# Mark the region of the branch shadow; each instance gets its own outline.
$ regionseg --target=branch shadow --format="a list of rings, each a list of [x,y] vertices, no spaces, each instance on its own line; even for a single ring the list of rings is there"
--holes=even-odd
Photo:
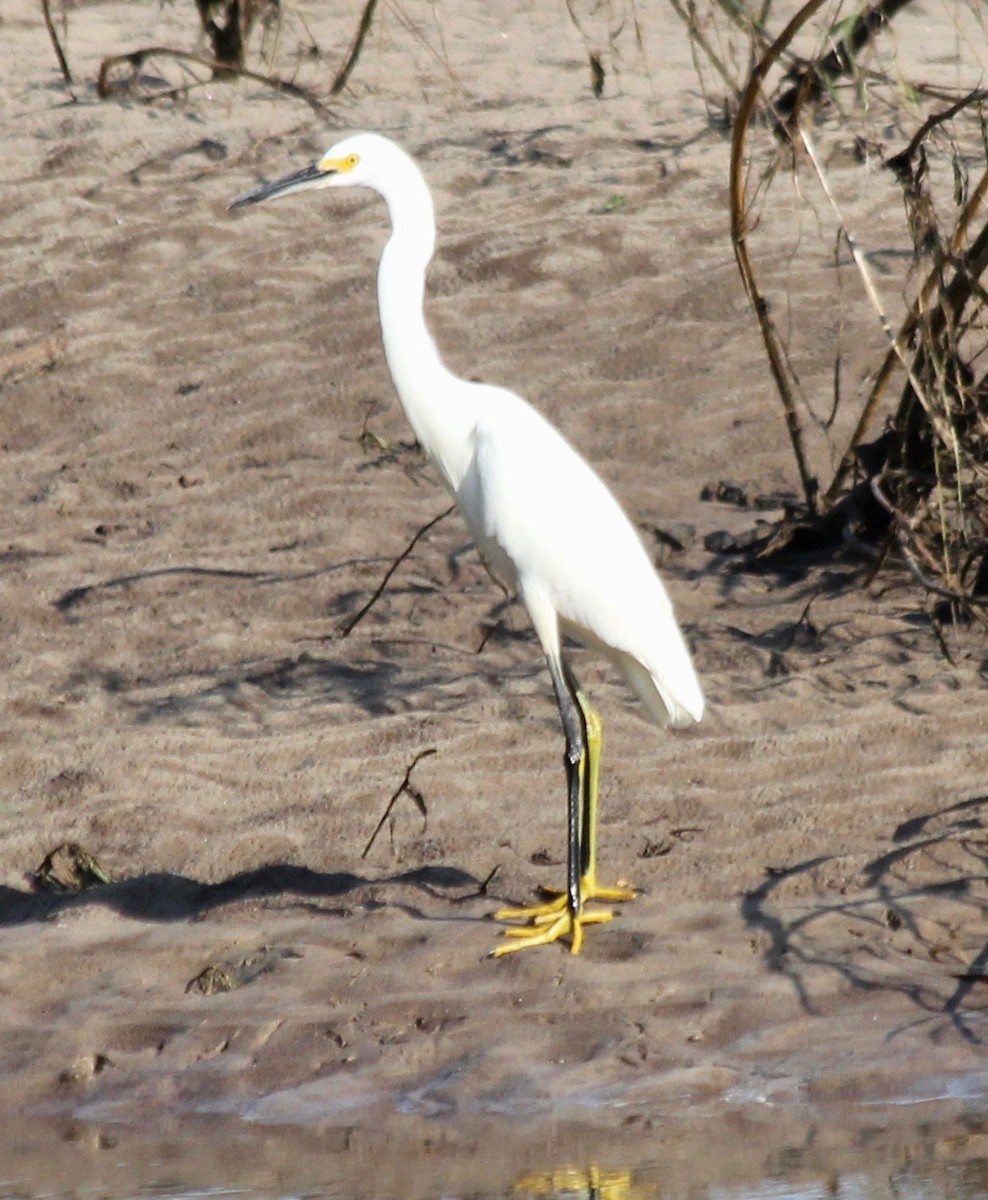
[[[986,1044],[985,1018],[988,1013],[988,886],[988,795],[968,798],[902,823],[891,833],[892,848],[857,865],[854,880],[838,899],[812,904],[788,898],[786,893],[805,886],[814,876],[848,866],[847,856],[821,855],[782,869],[772,869],[762,884],[743,895],[739,908],[746,925],[767,940],[763,956],[768,969],[788,977],[806,1013],[816,1012],[809,976],[814,969],[828,968],[858,990],[896,992],[906,997],[935,1029],[950,1027],[971,1045]],[[942,974],[931,977],[910,964],[931,962],[943,967]],[[888,971],[890,961],[899,969]]]
[[[190,721],[219,709],[250,713],[253,698],[263,697],[267,706],[328,705],[351,705],[374,717],[426,710],[442,713],[461,708],[468,690],[479,682],[493,692],[509,690],[514,682],[536,679],[542,669],[542,660],[533,654],[531,661],[481,661],[475,653],[424,639],[413,644],[376,640],[372,652],[358,650],[351,660],[303,651],[296,655],[244,662],[214,670],[192,668],[155,675],[127,676],[119,671],[73,675],[68,688],[84,687],[94,681],[128,709],[135,724],[144,725],[162,721]]]
[[[260,585],[272,585],[290,582],[298,582],[331,575],[361,566],[379,564],[387,560],[379,557],[354,559],[322,566],[299,572],[281,572],[208,567],[191,564],[154,568],[109,578],[90,584],[73,587],[62,593],[53,603],[53,607],[64,616],[74,620],[79,619],[78,609],[86,603],[113,592],[149,581],[165,579],[206,579],[251,582]]]
[[[335,597],[326,635],[309,641],[323,648],[203,666],[179,659],[160,670],[146,664],[134,671],[88,665],[70,675],[62,689],[70,695],[95,685],[124,707],[137,724],[193,719],[216,709],[251,710],[251,695],[279,703],[350,704],[375,717],[428,708],[445,712],[460,706],[468,683],[481,681],[486,689],[503,690],[518,680],[534,678],[543,668],[540,654],[533,652],[531,661],[495,662],[481,653],[490,642],[512,638],[497,617],[504,603],[498,599],[486,616],[498,637],[479,639],[477,648],[452,645],[424,637],[376,635],[361,639],[344,637],[335,621],[365,599],[364,591],[351,591]],[[53,602],[55,609],[74,625],[86,619],[84,609],[98,598],[160,579],[242,581],[257,586],[298,582],[385,560],[367,559],[338,563],[298,573],[229,570],[188,565],[148,570],[69,589]],[[397,595],[431,590],[411,582],[388,590]]]
[[[279,863],[241,872],[217,883],[204,883],[178,874],[162,872],[136,876],[77,892],[26,891],[0,885],[0,928],[47,922],[71,910],[100,905],[111,909],[119,915],[140,921],[168,923],[198,921],[219,908],[247,900],[270,899],[293,896],[301,907],[315,905],[321,914],[345,916],[358,906],[364,909],[397,907],[423,920],[430,918],[415,906],[399,901],[398,894],[409,889],[454,906],[488,894],[483,883],[461,868],[438,865],[423,866],[388,876],[370,877],[348,872],[320,872],[300,865]],[[338,901],[338,906],[327,908],[325,901]],[[381,899],[390,889],[396,898]],[[358,895],[366,888],[370,894]]]

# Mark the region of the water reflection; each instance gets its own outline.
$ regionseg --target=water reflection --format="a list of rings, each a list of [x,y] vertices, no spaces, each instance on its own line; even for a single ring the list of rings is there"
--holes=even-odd
[[[515,1186],[514,1195],[547,1200],[670,1200],[680,1196],[695,1200],[984,1200],[988,1195],[988,1159],[981,1157],[974,1161],[955,1165],[903,1164],[891,1171],[876,1169],[873,1173],[827,1174],[815,1180],[783,1177],[765,1178],[759,1182],[705,1187],[700,1183],[684,1188],[663,1187],[661,1167],[655,1165],[639,1168],[637,1172],[603,1169],[594,1164],[584,1169],[569,1167],[524,1176]]]
[[[849,1175],[829,1174],[817,1180],[777,1177],[731,1187],[729,1183],[711,1187],[663,1188],[659,1165],[632,1171],[603,1170],[593,1164],[584,1170],[569,1167],[523,1177],[515,1186],[515,1194],[546,1200],[670,1200],[682,1196],[691,1200],[984,1200],[988,1194],[988,1170],[983,1159],[975,1164],[966,1164],[956,1169],[939,1170],[930,1166],[901,1165],[892,1171],[858,1172]]]
[[[902,1122],[892,1107],[881,1113],[844,1112],[842,1121],[813,1119],[790,1111],[705,1114],[692,1110],[678,1118],[632,1121],[609,1128],[504,1121],[476,1123],[385,1118],[342,1127],[254,1126],[244,1120],[206,1116],[148,1133],[109,1123],[28,1121],[0,1128],[0,1200],[31,1197],[130,1200],[236,1195],[244,1200],[520,1200],[986,1200],[988,1196],[988,1113],[967,1110],[945,1118],[930,1111],[922,1122]]]
[[[656,1191],[634,1188],[632,1173],[628,1171],[607,1171],[593,1164],[584,1170],[567,1167],[558,1168],[550,1172],[527,1175],[518,1181],[514,1190],[516,1194],[546,1200],[655,1200]]]

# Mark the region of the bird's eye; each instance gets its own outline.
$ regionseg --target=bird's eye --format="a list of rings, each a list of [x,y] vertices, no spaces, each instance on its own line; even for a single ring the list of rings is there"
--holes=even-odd
[[[358,154],[349,154],[344,161],[344,165],[347,170],[352,170],[360,162]]]

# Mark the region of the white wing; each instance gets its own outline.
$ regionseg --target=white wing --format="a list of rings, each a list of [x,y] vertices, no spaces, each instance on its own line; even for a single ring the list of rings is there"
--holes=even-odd
[[[610,657],[657,723],[683,725],[702,718],[704,704],[701,690],[668,596],[635,531],[610,491],[582,458],[544,418],[513,393],[491,387],[474,430],[474,455],[458,493],[461,510],[487,563],[523,596],[539,596],[554,608],[563,631]]]

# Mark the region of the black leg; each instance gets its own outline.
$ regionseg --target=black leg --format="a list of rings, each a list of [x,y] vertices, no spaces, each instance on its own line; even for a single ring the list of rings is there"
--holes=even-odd
[[[513,927],[504,931],[506,941],[492,952],[497,957],[528,947],[543,945],[568,937],[574,954],[581,951],[585,925],[609,921],[614,914],[609,910],[589,910],[583,906],[587,900],[615,902],[633,899],[634,891],[627,887],[600,887],[596,881],[596,831],[600,752],[602,740],[602,723],[579,690],[574,676],[558,655],[546,654],[565,735],[566,747],[564,758],[567,783],[568,854],[566,888],[560,893],[551,888],[543,889],[552,899],[530,907],[501,909],[495,915],[499,920],[528,922],[524,927]]]
[[[583,869],[583,837],[585,798],[586,727],[582,710],[577,698],[577,690],[572,676],[566,665],[549,658],[548,663],[565,734],[566,745],[564,759],[567,781],[568,862],[567,877],[567,893],[570,913],[575,917],[582,912],[582,900],[580,882]]]

